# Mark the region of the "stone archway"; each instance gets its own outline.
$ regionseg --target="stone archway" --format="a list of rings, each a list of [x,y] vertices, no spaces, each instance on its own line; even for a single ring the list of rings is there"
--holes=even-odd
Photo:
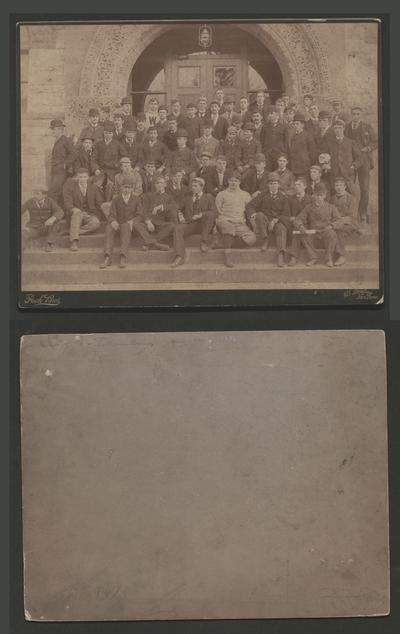
[[[105,25],[99,26],[93,38],[83,64],[80,81],[78,100],[88,103],[105,103],[117,100],[126,93],[131,71],[138,57],[153,40],[166,31],[176,26],[172,24]],[[235,26],[247,31],[264,43],[276,59],[282,72],[285,88],[297,97],[309,91],[323,100],[329,98],[332,91],[326,52],[313,31],[311,25],[278,23],[270,24],[238,23]]]

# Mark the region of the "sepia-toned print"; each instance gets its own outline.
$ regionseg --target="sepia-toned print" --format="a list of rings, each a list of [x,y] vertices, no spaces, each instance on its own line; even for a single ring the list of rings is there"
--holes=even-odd
[[[379,20],[362,21],[232,22],[90,23],[20,23],[21,191],[21,290],[25,293],[69,291],[206,290],[240,289],[341,291],[345,299],[361,297],[381,302],[380,254],[382,209],[379,187]]]

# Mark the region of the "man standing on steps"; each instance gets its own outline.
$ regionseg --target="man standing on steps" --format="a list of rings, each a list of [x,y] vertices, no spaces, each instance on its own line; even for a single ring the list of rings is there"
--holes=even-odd
[[[246,211],[246,215],[260,237],[262,242],[261,251],[267,251],[268,235],[273,233],[276,239],[277,261],[279,267],[285,266],[285,254],[287,250],[287,246],[288,234],[291,228],[291,224],[288,199],[286,195],[279,190],[279,174],[273,172],[268,175],[268,190],[262,192],[251,201],[247,206]]]
[[[173,234],[175,224],[178,222],[178,209],[174,200],[170,194],[166,193],[166,178],[160,175],[155,180],[155,191],[143,195],[142,202],[142,208],[139,215],[133,219],[133,226],[144,242],[144,249],[154,248],[158,250],[169,250],[169,245],[160,242]]]
[[[362,120],[362,110],[360,106],[355,106],[351,109],[352,119],[345,127],[345,135],[350,139],[357,143],[361,151],[361,161],[354,176],[357,176],[360,189],[360,199],[358,209],[359,218],[362,224],[369,223],[369,213],[368,209],[369,201],[369,195],[370,173],[374,166],[373,157],[373,152],[377,147],[377,137],[371,125]]]
[[[337,119],[333,125],[333,129],[334,135],[326,140],[326,144],[324,147],[324,151],[330,154],[331,160],[331,175],[332,179],[341,176],[345,178],[348,191],[353,194],[355,193],[354,182],[354,178],[357,171],[363,163],[363,155],[357,143],[344,135],[345,124],[343,120]]]
[[[200,234],[201,238],[200,250],[204,253],[208,252],[209,244],[209,238],[215,221],[216,213],[216,209],[214,197],[210,194],[204,193],[205,180],[196,176],[191,183],[192,195],[185,197],[185,204],[183,214],[183,223],[175,225],[174,234],[174,245],[176,256],[170,268],[175,268],[182,265],[185,260],[185,249],[184,238],[189,235]]]
[[[103,269],[111,266],[115,235],[119,230],[121,243],[120,252],[120,257],[119,268],[126,268],[129,248],[133,226],[133,220],[141,208],[141,204],[139,196],[133,194],[134,180],[129,176],[124,176],[121,185],[121,192],[112,200],[105,232],[104,261],[99,267]]]
[[[228,183],[228,188],[218,193],[215,201],[218,213],[216,222],[217,228],[222,235],[222,239],[224,250],[225,265],[231,269],[234,265],[231,258],[231,250],[234,238],[238,237],[248,246],[253,246],[256,241],[256,236],[246,223],[245,209],[247,204],[251,201],[251,197],[249,193],[240,188],[240,176],[239,172],[233,172],[230,177]]]
[[[78,251],[78,244],[80,235],[85,234],[92,233],[97,230],[100,225],[98,215],[101,215],[101,205],[103,201],[99,188],[89,182],[89,174],[87,168],[80,168],[77,172],[77,181],[72,181],[70,186],[64,190],[64,204],[65,210],[70,219],[70,235],[71,251],[75,252]]]
[[[49,196],[56,202],[61,205],[62,197],[62,192],[63,186],[68,177],[73,175],[74,171],[74,164],[76,157],[76,150],[71,139],[64,135],[65,125],[60,119],[55,119],[50,122],[50,128],[55,140],[51,154],[51,168],[49,192]]]

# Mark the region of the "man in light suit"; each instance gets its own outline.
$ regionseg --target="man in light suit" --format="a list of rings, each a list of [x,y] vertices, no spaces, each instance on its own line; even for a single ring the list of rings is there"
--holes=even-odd
[[[80,235],[95,232],[100,225],[99,216],[101,213],[101,206],[103,199],[98,188],[93,184],[89,182],[89,175],[88,170],[84,168],[80,168],[77,172],[77,180],[71,182],[70,186],[64,189],[64,204],[65,210],[70,219],[70,247],[73,252],[78,251],[78,244]]]

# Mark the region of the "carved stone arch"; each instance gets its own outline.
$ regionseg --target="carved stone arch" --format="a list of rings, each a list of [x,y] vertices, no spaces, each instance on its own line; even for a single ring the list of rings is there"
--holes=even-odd
[[[88,101],[100,103],[118,99],[126,93],[130,74],[138,57],[153,40],[170,29],[175,28],[176,24],[158,25],[140,25],[115,25],[99,26],[90,45],[82,68],[79,92],[79,97]],[[280,23],[278,24],[237,24],[237,26],[263,42],[275,58],[282,72],[285,88],[297,97],[308,92],[321,97],[328,97],[331,93],[331,86],[327,56],[321,43],[309,24],[292,24]]]

